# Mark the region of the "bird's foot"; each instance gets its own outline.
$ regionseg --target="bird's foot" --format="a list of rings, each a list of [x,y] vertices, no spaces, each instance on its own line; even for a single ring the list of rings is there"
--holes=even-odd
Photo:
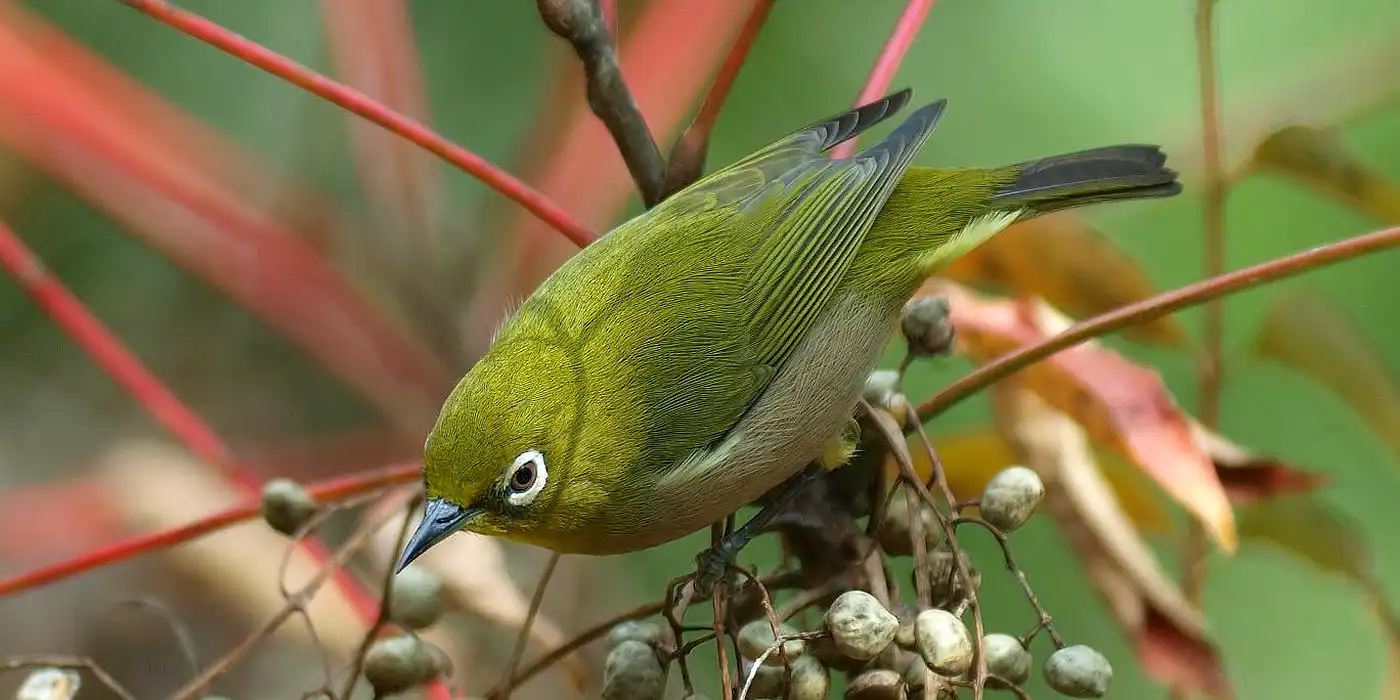
[[[748,540],[736,541],[737,532],[726,537],[716,546],[706,549],[696,556],[696,571],[692,584],[696,597],[702,599],[711,595],[715,587],[728,571],[739,551]]]

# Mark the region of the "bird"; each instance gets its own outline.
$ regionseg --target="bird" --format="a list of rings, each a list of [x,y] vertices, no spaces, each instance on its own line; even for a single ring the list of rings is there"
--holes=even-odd
[[[881,139],[848,157],[830,157],[826,151],[898,113],[913,96],[906,88],[799,129],[679,190],[652,208],[622,223],[564,262],[502,322],[489,348],[450,391],[425,442],[422,467],[426,498],[423,517],[401,553],[399,571],[454,532],[465,531],[526,543],[564,554],[612,555],[656,547],[717,523],[787,481],[796,488],[848,461],[855,446],[853,412],[909,297],[938,269],[1010,225],[1048,213],[1106,201],[1170,197],[1183,189],[1158,145],[1119,144],[990,168],[935,168],[911,164],[946,110],[945,98],[919,106]],[[767,507],[708,555],[726,561],[775,514]]]

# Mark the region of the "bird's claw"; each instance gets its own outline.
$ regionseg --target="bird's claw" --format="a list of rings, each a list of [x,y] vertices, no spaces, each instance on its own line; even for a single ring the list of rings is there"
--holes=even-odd
[[[697,597],[702,599],[711,595],[715,586],[727,571],[734,555],[722,543],[718,546],[707,549],[696,556],[696,572],[692,585]]]

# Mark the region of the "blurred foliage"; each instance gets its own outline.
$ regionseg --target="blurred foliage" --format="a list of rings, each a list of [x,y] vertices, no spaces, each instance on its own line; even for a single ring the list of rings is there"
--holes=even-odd
[[[1095,208],[1085,216],[1141,263],[1154,284],[1165,289],[1195,280],[1200,270],[1198,107],[1192,29],[1193,3],[1069,0],[1054,3],[946,2],[937,4],[895,81],[925,99],[946,95],[951,107],[920,162],[985,165],[1118,141],[1158,141],[1183,165],[1187,194],[1174,200]],[[256,321],[129,237],[62,186],[0,159],[3,213],[43,259],[163,377],[238,446],[361,425],[372,415],[346,391]],[[1222,431],[1244,445],[1334,477],[1323,498],[1355,519],[1375,548],[1377,573],[1393,601],[1400,596],[1400,516],[1397,459],[1357,414],[1317,382],[1281,366],[1242,360],[1271,300],[1281,289],[1306,289],[1330,299],[1355,319],[1388,367],[1400,367],[1400,324],[1394,323],[1400,255],[1393,251],[1230,299],[1227,306],[1228,367]],[[1239,164],[1268,129],[1299,119],[1335,127],[1349,150],[1382,176],[1400,179],[1400,106],[1386,100],[1400,85],[1396,74],[1354,75],[1389,50],[1400,27],[1400,7],[1392,0],[1345,0],[1323,5],[1295,0],[1222,0],[1218,11],[1227,162]],[[343,116],[337,109],[108,0],[47,0],[27,3],[143,83],[353,212],[362,207]],[[1384,650],[1369,606],[1345,584],[1272,550],[1247,546],[1234,559],[1212,559],[1206,610],[1240,697],[1376,697],[1384,680]],[[417,2],[412,7],[435,127],[497,164],[508,164],[549,84],[550,63],[562,54],[528,2]],[[59,479],[114,437],[158,429],[12,286],[0,283],[0,479],[7,483]],[[903,3],[805,0],[777,5],[718,122],[709,163],[725,163],[773,137],[849,104]],[[1283,179],[1260,176],[1240,182],[1228,199],[1228,267],[1236,267],[1375,228],[1379,223]],[[1067,636],[1104,650],[1117,671],[1114,697],[1163,698],[1166,692],[1141,676],[1108,615],[1079,571],[1064,566],[1066,540],[1042,517],[1017,534],[1020,561]],[[328,70],[317,3],[189,1],[184,5],[297,60]],[[658,595],[665,580],[686,569],[705,534],[607,563],[630,574],[595,594],[607,599],[566,616],[584,623],[591,612]],[[1192,406],[1195,387],[1189,355],[1109,341],[1130,357],[1157,366],[1183,406]],[[1015,631],[1027,620],[1013,579],[989,570],[984,587],[989,629]],[[442,165],[453,220],[469,221],[492,192]],[[968,369],[962,361],[918,367],[908,392],[922,397]],[[986,402],[979,398],[934,425],[935,437],[984,422]],[[1317,82],[1350,85],[1353,94],[1316,96]],[[988,541],[971,543],[977,557],[996,557]],[[765,541],[745,556],[772,557],[773,545]],[[1189,333],[1198,333],[1198,312],[1182,315]],[[497,231],[456,231],[488,242]],[[1038,676],[1027,687],[1033,696],[1048,693]],[[266,192],[265,207],[278,206],[278,192]],[[1175,554],[1159,550],[1174,570]]]

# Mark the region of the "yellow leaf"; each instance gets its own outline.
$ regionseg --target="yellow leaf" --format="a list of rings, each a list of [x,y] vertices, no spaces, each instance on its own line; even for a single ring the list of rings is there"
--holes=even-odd
[[[1108,238],[1073,214],[1057,213],[1016,224],[982,244],[945,268],[940,274],[962,282],[999,286],[1018,296],[1038,296],[1076,316],[1091,316],[1153,296],[1157,291],[1137,263]],[[1125,330],[1122,335],[1139,342],[1176,347],[1186,346],[1187,337],[1173,316],[1166,316]]]
[[[1283,128],[1266,137],[1256,148],[1253,158],[1254,169],[1286,176],[1386,223],[1400,223],[1400,188],[1354,157],[1341,142],[1335,130],[1293,124]]]
[[[1015,462],[1016,458],[1003,438],[991,430],[930,437],[945,468],[950,487],[961,501],[977,497],[994,474]],[[1141,472],[1116,455],[1099,454],[1099,466],[1112,489],[1116,499],[1138,528],[1148,532],[1164,532],[1170,529],[1171,521],[1161,503],[1159,492],[1149,484]],[[927,479],[931,475],[929,458],[923,449],[911,449],[913,465],[922,478]],[[892,458],[887,458],[886,469],[893,480],[899,468]]]
[[[1395,455],[1400,456],[1400,386],[1356,324],[1326,300],[1309,294],[1295,293],[1276,299],[1269,307],[1253,348],[1255,355],[1281,362],[1318,380],[1357,412],[1379,438],[1385,441]]]

